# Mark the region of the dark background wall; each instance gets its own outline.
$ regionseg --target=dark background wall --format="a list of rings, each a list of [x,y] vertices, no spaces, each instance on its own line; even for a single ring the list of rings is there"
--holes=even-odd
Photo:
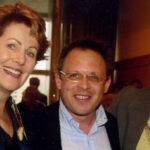
[[[120,0],[119,10],[117,39],[116,60],[117,81],[119,82],[128,83],[134,79],[138,79],[142,81],[145,88],[146,87],[150,87],[150,1],[144,0],[146,1],[140,0]]]

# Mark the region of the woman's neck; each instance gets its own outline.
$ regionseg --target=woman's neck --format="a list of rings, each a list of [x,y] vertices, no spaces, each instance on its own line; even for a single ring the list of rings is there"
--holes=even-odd
[[[6,103],[9,97],[9,95],[5,93],[0,92],[0,118],[1,116],[2,115],[6,113]]]

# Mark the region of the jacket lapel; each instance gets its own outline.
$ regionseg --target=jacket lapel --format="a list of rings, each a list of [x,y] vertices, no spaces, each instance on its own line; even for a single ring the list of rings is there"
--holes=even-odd
[[[119,135],[118,130],[117,123],[113,116],[110,114],[106,112],[106,113],[108,120],[105,126],[106,128],[107,133],[110,143],[112,150],[120,150]]]
[[[57,104],[53,104],[53,106],[48,108],[47,111],[47,126],[48,124],[46,131],[47,137],[45,138],[50,139],[46,142],[48,142],[47,145],[47,150],[49,146],[51,150],[60,150],[62,149],[61,144],[61,136],[60,131],[59,116],[59,102],[55,103]]]

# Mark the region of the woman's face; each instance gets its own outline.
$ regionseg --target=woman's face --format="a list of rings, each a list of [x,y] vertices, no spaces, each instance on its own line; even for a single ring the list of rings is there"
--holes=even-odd
[[[33,37],[30,33],[30,28],[24,24],[20,23],[11,23],[11,24],[7,26],[4,32],[0,38],[0,92],[5,92],[10,94],[13,91],[17,89],[21,86],[23,85],[29,75],[32,71],[36,63],[36,58],[38,46],[38,43],[35,37]]]

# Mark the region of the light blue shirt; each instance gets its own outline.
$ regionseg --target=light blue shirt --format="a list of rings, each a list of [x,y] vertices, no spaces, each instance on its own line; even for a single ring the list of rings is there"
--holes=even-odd
[[[96,120],[91,129],[89,133],[89,134],[84,133],[81,129],[80,131],[79,123],[75,121],[62,102],[63,101],[60,101],[59,114],[60,121],[61,137],[62,149],[65,150],[111,150],[110,142],[109,141],[106,130],[105,126],[104,126],[107,121],[107,118],[104,110],[102,106],[99,107],[96,112]]]

